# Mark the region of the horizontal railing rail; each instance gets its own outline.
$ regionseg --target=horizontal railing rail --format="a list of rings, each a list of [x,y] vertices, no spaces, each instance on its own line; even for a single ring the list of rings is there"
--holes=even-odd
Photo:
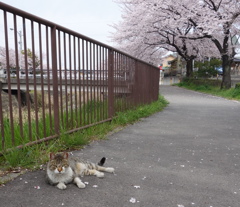
[[[139,105],[150,103],[158,99],[159,81],[159,69],[154,66],[111,47],[73,31],[56,24],[0,2],[0,52],[0,133],[1,139],[0,152],[15,147],[21,147],[38,143],[56,138],[62,133],[71,133],[93,125],[109,121],[121,111],[133,108]]]

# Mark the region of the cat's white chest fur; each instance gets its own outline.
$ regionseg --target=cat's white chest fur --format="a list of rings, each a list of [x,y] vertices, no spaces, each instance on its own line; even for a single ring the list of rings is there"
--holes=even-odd
[[[59,173],[56,169],[55,171],[50,171],[52,170],[47,169],[47,173],[50,179],[54,183],[64,183],[66,184],[72,182],[73,178],[73,171],[69,166],[68,168],[64,168],[63,172]]]

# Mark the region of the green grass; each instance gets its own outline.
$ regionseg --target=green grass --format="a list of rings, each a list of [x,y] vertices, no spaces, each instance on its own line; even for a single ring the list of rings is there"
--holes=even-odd
[[[214,80],[203,79],[203,80],[194,80],[189,79],[191,80],[186,80],[180,83],[176,84],[177,86],[186,88],[192,90],[197,91],[222,97],[229,99],[238,100],[240,100],[240,87],[238,87],[238,84],[235,88],[227,89],[220,89],[220,81]]]
[[[4,171],[13,169],[18,168],[26,168],[35,169],[47,161],[50,152],[66,151],[79,150],[85,145],[95,140],[100,140],[106,138],[107,134],[115,130],[123,127],[129,124],[132,124],[140,119],[151,115],[162,110],[168,103],[161,95],[157,101],[147,105],[140,106],[135,109],[130,110],[123,112],[118,112],[111,122],[107,122],[93,126],[71,134],[65,134],[65,128],[62,128],[62,132],[59,138],[51,141],[32,146],[25,147],[21,149],[14,149],[9,152],[4,152],[2,157],[0,157],[0,170]]]
[[[38,125],[35,120],[31,120],[30,126],[28,122],[28,116],[27,118],[28,111],[23,111],[26,118],[23,119],[22,134],[20,132],[19,117],[14,117],[13,130],[13,134],[12,134],[10,122],[8,117],[5,117],[3,121],[4,127],[4,138],[5,142],[4,144],[4,148],[7,149],[34,141],[44,137],[48,137],[55,134],[54,130],[52,129],[54,126],[54,121],[53,114],[52,117],[46,112],[45,117],[38,118]],[[64,112],[62,118],[60,114],[60,127],[62,131],[65,131],[85,126],[86,125],[100,121],[108,116],[107,110],[107,106],[106,102],[94,101],[90,101],[83,105],[81,109]],[[29,113],[34,115],[31,117],[35,117],[34,110]],[[0,152],[2,148],[2,142],[0,142]],[[18,114],[17,110],[14,114]],[[15,137],[13,142],[12,137]],[[45,133],[43,132],[45,128]],[[1,135],[1,128],[0,133]]]

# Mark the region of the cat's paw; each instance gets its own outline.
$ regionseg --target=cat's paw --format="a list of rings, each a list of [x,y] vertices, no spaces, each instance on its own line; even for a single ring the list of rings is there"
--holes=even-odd
[[[103,178],[104,177],[104,173],[100,172],[97,172],[96,175],[98,178]]]
[[[81,180],[79,177],[77,177],[74,179],[74,183],[79,187],[77,188],[85,188],[86,186]]]
[[[107,167],[109,168],[106,168],[106,172],[113,173],[114,173],[115,169],[111,167]]]
[[[57,188],[61,189],[62,190],[67,188],[67,186],[63,183],[58,183]]]
[[[86,186],[84,183],[80,182],[77,183],[78,188],[85,188]]]

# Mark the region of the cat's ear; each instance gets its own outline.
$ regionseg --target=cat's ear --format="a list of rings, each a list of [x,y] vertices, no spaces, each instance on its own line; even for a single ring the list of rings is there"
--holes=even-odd
[[[53,160],[55,158],[55,154],[54,153],[50,153],[50,160]]]
[[[64,153],[63,154],[64,159],[68,159],[68,155],[70,155],[66,152]]]

